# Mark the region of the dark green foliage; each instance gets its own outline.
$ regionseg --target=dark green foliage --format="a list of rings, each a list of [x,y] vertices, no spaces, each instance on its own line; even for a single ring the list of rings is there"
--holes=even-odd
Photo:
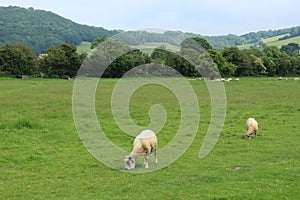
[[[28,75],[32,75],[37,74],[38,70],[36,63],[36,57],[32,50],[28,47],[24,45],[18,44],[7,44],[1,47],[0,48],[0,75],[5,75],[12,76],[25,74]]]
[[[58,46],[64,43],[68,43],[76,45],[83,41],[88,41],[90,42],[101,36],[110,36],[119,32],[115,31],[109,31],[102,28],[78,24],[53,13],[41,10],[35,10],[31,8],[26,9],[24,8],[9,6],[11,7],[0,7],[0,46],[6,43],[20,43],[29,46],[36,54],[45,53],[46,50],[52,46]]]
[[[191,77],[200,76],[199,72],[196,70],[195,66],[188,62],[184,57],[179,54],[173,53],[164,49],[156,48],[151,55],[151,58],[153,62],[157,63],[174,68],[177,71],[182,75],[187,77]],[[169,75],[167,74],[161,74],[164,75]],[[172,75],[174,75],[173,72]]]
[[[217,65],[219,72],[222,77],[225,77],[232,76],[235,72],[237,68],[237,66],[235,64],[227,62],[225,58],[222,55],[222,53],[216,50],[212,50],[212,49],[208,51],[208,52],[210,56],[213,60],[216,65]]]
[[[93,49],[103,42],[107,39],[109,38],[106,36],[102,36],[104,37],[97,38],[93,41],[91,45],[91,49]]]
[[[146,64],[148,59],[147,58],[148,56],[144,54],[139,50],[133,50],[127,53],[126,53],[119,57],[110,64],[104,72],[102,77],[109,78],[119,78],[121,77],[127,72],[135,67],[145,64]]]
[[[287,45],[282,45],[280,50],[283,52],[285,52],[290,56],[298,55],[299,53],[299,49],[300,49],[298,44],[296,43],[290,43]]]
[[[47,50],[47,54],[41,57],[40,57],[39,61],[40,69],[42,73],[49,77],[58,77],[62,78],[66,76],[67,76],[71,77],[76,76],[78,70],[86,55],[81,55],[77,53],[77,51],[76,46],[69,44],[65,43],[58,47],[53,46]]]

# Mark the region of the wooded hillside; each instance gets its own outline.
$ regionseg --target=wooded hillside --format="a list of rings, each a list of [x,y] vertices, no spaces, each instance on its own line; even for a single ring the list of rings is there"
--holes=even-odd
[[[100,27],[96,27],[78,24],[70,20],[64,18],[58,15],[48,11],[38,10],[34,10],[34,8],[24,8],[9,6],[11,7],[0,7],[0,46],[9,43],[20,43],[28,46],[37,54],[43,53],[50,47],[54,45],[58,46],[64,43],[68,43],[76,45],[83,41],[93,41],[95,38],[103,36],[110,36],[119,32],[115,31],[110,31]]]

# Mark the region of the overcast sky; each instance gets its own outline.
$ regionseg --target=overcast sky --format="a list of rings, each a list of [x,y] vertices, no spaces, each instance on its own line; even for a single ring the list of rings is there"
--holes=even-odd
[[[273,0],[207,0],[203,1],[199,0],[148,0],[146,1],[140,0],[49,0],[1,0],[0,5],[5,6],[13,5],[23,7],[33,7],[36,9],[41,9],[53,12],[78,23],[103,27],[107,29],[114,29],[133,30],[147,28],[158,28],[172,30],[178,30],[184,32],[191,32],[203,35],[214,35],[235,34],[239,35],[254,31],[284,28],[294,26],[300,25],[300,0],[294,0],[277,1]]]

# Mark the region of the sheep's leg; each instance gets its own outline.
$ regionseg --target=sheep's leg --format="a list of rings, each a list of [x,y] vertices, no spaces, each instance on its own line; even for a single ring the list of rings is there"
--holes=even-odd
[[[157,163],[158,162],[157,157],[157,149],[155,147],[154,152],[155,159],[154,162]]]
[[[149,151],[145,154],[144,161],[145,168],[149,168],[148,162],[150,155],[150,151]]]

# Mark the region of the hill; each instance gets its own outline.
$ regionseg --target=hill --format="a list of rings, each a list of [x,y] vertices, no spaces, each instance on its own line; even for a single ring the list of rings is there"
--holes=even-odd
[[[84,42],[84,51],[88,51],[88,42],[91,42],[97,38],[103,36],[111,36],[119,33],[121,31],[111,30],[107,30],[101,27],[97,27],[79,24],[49,11],[39,10],[32,8],[25,8],[10,6],[8,7],[0,7],[0,46],[9,43],[19,43],[27,45],[37,54],[44,53],[50,47],[54,45],[57,46],[66,42],[75,45],[79,45]],[[252,46],[258,46],[264,43],[275,45],[285,44],[291,41],[295,42],[300,43],[296,37],[300,36],[300,26],[296,27],[288,28],[283,29],[253,32],[238,36],[232,34],[217,36],[205,36],[193,33],[186,33],[179,31],[169,31],[157,33],[142,31],[130,31],[126,32],[122,31],[122,34],[127,43],[134,46],[141,46],[147,50],[147,46],[170,44],[172,46],[178,46],[182,40],[188,37],[203,37],[209,42],[214,49],[220,50],[226,47],[235,46],[239,46],[242,48],[248,48]]]
[[[259,47],[262,45],[274,45],[287,44],[291,42],[295,42],[298,43],[297,34],[291,37],[293,30],[300,30],[300,27],[293,27],[284,29],[263,31],[249,33],[239,36],[231,34],[227,35],[215,36],[205,36],[197,34],[191,33],[186,33],[179,31],[166,31],[162,33],[151,32],[145,31],[133,31],[123,32],[119,35],[116,36],[116,38],[120,38],[128,44],[132,46],[137,47],[147,52],[154,47],[164,46],[172,50],[178,48],[183,40],[189,37],[201,37],[207,40],[211,45],[214,49],[221,50],[225,48],[225,47],[238,46],[242,49],[253,47]],[[83,43],[84,47],[86,47],[87,43]],[[79,47],[82,48],[82,46]]]
[[[273,36],[267,37],[263,37],[258,41],[253,42],[251,43],[240,45],[239,48],[243,49],[247,48],[265,46],[271,46],[269,45],[281,47],[283,45],[287,45],[290,43],[296,43],[300,45],[300,27],[298,26],[299,27],[294,27],[287,29],[286,29],[285,33]]]
[[[103,36],[110,36],[119,32],[115,31],[112,31],[99,27],[83,25],[79,24],[48,11],[40,10],[36,10],[32,8],[23,8],[10,6],[8,7],[0,7],[0,46],[7,43],[21,43],[29,46],[36,54],[43,53],[50,47],[53,45],[59,45],[65,42],[76,45],[83,41],[93,41],[95,38]]]

